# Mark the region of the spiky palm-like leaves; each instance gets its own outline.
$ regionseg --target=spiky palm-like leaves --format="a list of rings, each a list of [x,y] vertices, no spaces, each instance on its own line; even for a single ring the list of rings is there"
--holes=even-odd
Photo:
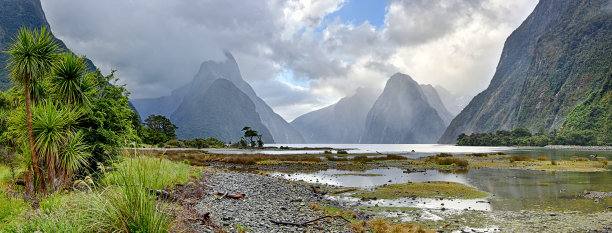
[[[25,28],[21,28],[16,36],[13,40],[13,44],[10,44],[9,49],[6,53],[10,55],[7,67],[14,82],[23,86],[27,82],[26,77],[34,80],[43,79],[50,70],[57,58],[58,47],[49,31],[44,27],[39,30],[29,30]]]
[[[42,80],[49,71],[56,59],[57,55],[58,47],[48,30],[44,27],[40,31],[36,30],[32,31],[25,28],[21,28],[6,53],[10,55],[7,67],[10,71],[10,75],[14,82],[24,87],[25,91],[25,98],[28,138],[31,158],[33,163],[33,169],[26,174],[34,177],[26,179],[31,183],[26,185],[26,192],[30,193],[36,190],[43,192],[45,188],[42,182],[42,171],[40,162],[36,152],[31,148],[34,148],[34,141],[32,129],[31,109],[30,82]],[[35,187],[31,182],[42,184]]]
[[[70,181],[71,175],[77,170],[86,165],[86,159],[88,155],[86,152],[86,147],[83,143],[83,136],[81,132],[72,132],[69,127],[75,124],[79,118],[83,115],[83,111],[77,108],[69,109],[65,107],[59,106],[47,100],[46,102],[36,107],[36,111],[33,117],[33,131],[35,142],[35,151],[43,157],[46,166],[46,179],[49,191],[54,192]]]
[[[34,144],[34,152],[41,156],[41,160],[44,164],[45,171],[44,180],[47,186],[47,190],[52,192],[57,190],[69,182],[73,173],[86,165],[86,160],[89,155],[86,151],[87,149],[83,142],[83,134],[80,132],[71,132],[70,126],[76,124],[78,119],[84,114],[82,110],[78,108],[69,109],[65,106],[59,105],[47,100],[35,107],[32,119]],[[26,120],[23,114],[13,119],[11,129],[19,138],[23,139],[27,137],[26,130]]]
[[[60,100],[64,101],[69,105],[78,105],[76,106],[88,105],[89,101],[85,93],[89,90],[91,86],[85,78],[86,74],[86,66],[83,59],[69,52],[65,52],[60,60],[53,68],[53,74],[51,80],[54,92]]]

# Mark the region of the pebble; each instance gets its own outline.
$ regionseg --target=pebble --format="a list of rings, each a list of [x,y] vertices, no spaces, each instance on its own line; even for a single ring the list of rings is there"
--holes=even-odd
[[[201,213],[210,212],[214,222],[221,226],[225,226],[228,232],[237,232],[234,228],[237,224],[248,227],[250,232],[337,232],[350,232],[343,220],[336,219],[329,221],[318,221],[318,224],[306,227],[288,226],[273,224],[269,220],[298,223],[308,221],[323,216],[322,212],[313,210],[308,203],[318,202],[322,205],[338,206],[338,203],[321,203],[320,194],[313,193],[310,187],[300,184],[293,186],[275,178],[256,174],[212,171],[212,175],[207,184],[206,191],[207,195],[196,208]],[[214,193],[225,192],[232,194],[246,194],[246,198],[240,199],[218,198]]]

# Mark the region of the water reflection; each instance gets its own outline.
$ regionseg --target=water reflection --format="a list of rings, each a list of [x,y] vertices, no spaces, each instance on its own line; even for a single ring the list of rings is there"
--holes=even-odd
[[[399,168],[380,168],[360,172],[331,169],[312,173],[272,173],[272,175],[294,180],[300,180],[308,182],[347,187],[371,188],[387,184],[394,184],[411,182],[440,181],[456,182],[472,186],[492,194],[491,209],[520,209],[537,205],[558,206],[563,207],[570,200],[576,199],[578,195],[583,194],[584,190],[612,192],[612,172],[595,172],[591,173],[569,172],[549,172],[525,170],[513,170],[483,169],[450,171],[446,170],[429,170],[425,172],[417,172],[407,173]],[[379,200],[374,204],[384,205],[388,203],[399,204],[395,201]],[[473,209],[478,205],[474,203],[468,203]]]
[[[414,198],[383,199],[363,201],[357,198],[338,196],[327,196],[328,199],[354,204],[357,203],[362,206],[392,207],[407,207],[431,209],[446,210],[472,210],[489,211],[492,209],[490,203],[485,199],[444,199],[422,198]]]

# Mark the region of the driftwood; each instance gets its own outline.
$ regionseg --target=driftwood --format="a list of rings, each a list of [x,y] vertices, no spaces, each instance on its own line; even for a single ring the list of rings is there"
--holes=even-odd
[[[222,197],[220,198],[224,198],[239,199],[243,198],[247,195],[245,194],[243,194],[231,195],[227,193],[224,193],[218,192],[215,194]]]
[[[313,224],[312,223],[322,219],[329,218],[340,218],[344,220],[349,223],[350,223],[350,221],[342,216],[340,215],[333,216],[327,215],[329,216],[325,216],[321,217],[308,221],[300,223],[281,222],[281,221],[274,220],[270,220],[270,222],[275,224],[282,225],[286,225],[302,227],[309,225]]]

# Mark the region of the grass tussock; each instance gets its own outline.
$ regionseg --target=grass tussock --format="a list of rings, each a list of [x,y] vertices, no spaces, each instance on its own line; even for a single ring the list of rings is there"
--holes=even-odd
[[[102,180],[105,185],[119,185],[127,183],[141,185],[141,186],[152,189],[160,189],[169,188],[176,184],[183,183],[189,180],[190,177],[198,177],[202,174],[195,169],[184,163],[173,162],[165,159],[146,156],[136,156],[132,158],[127,158],[123,161],[114,165],[112,171],[107,172]],[[142,177],[146,177],[146,179],[142,179]]]
[[[540,156],[536,159],[539,161],[548,161],[550,160],[546,157],[544,156]]]
[[[432,231],[427,231],[422,228],[422,226],[414,224],[406,223],[391,223],[384,219],[380,218],[376,218],[367,222],[367,227],[369,227],[373,233],[421,233],[434,232]]]
[[[534,160],[527,156],[523,156],[516,155],[509,157],[509,161],[512,163],[518,161],[532,161]]]
[[[94,230],[102,232],[167,232],[171,229],[172,217],[166,211],[168,207],[166,203],[156,201],[156,197],[146,188],[158,189],[165,188],[177,182],[186,181],[189,177],[189,173],[185,173],[180,163],[172,163],[166,160],[148,157],[139,156],[134,158],[130,158],[121,163],[116,165],[116,170],[106,174],[104,181],[108,186],[107,190],[97,196],[90,210],[90,215],[93,219],[91,225]],[[173,167],[179,171],[172,171]],[[162,170],[152,170],[157,168]]]

